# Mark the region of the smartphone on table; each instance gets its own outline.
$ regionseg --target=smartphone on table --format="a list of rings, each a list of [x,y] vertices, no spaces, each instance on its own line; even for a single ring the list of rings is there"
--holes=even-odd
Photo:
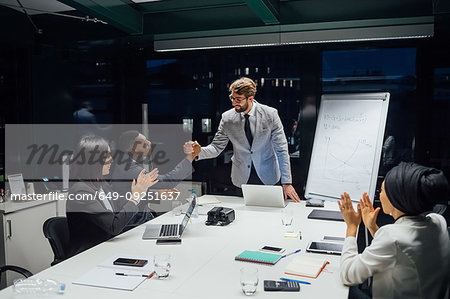
[[[282,253],[286,250],[285,249],[278,247],[269,246],[265,246],[261,248],[260,251],[272,253]]]
[[[148,260],[140,259],[121,258],[117,258],[113,263],[115,265],[125,266],[142,267],[148,263]]]
[[[157,245],[178,245],[182,243],[181,239],[158,239],[156,242]]]

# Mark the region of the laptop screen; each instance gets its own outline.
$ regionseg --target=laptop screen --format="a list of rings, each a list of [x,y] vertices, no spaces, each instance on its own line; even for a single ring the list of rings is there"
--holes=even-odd
[[[196,200],[197,199],[193,198],[191,203],[187,211],[186,212],[185,216],[181,224],[180,232],[180,236],[182,234],[190,218],[196,204]]]
[[[246,206],[256,206],[273,207],[277,207],[284,208],[285,204],[282,186],[276,185],[277,186],[263,185],[254,185],[244,184],[240,187],[242,187],[243,195]]]

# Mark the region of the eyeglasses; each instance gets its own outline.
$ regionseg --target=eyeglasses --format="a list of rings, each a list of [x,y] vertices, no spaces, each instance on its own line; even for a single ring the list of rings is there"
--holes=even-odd
[[[112,164],[113,160],[113,156],[112,158],[111,152],[107,152],[106,157],[104,161],[105,166],[107,164]]]
[[[232,103],[234,101],[239,104],[240,103],[245,100],[248,99],[247,97],[243,98],[235,98],[231,95],[229,95],[229,98]]]

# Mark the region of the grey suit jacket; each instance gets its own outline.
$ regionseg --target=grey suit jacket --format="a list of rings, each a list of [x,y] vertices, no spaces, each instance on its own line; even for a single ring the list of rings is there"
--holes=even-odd
[[[252,161],[260,179],[264,184],[271,185],[275,184],[281,179],[282,184],[292,184],[290,164],[287,141],[280,118],[276,109],[253,101],[257,103],[255,107],[256,125],[251,148],[244,132],[244,117],[233,108],[223,113],[218,130],[212,142],[208,146],[203,147],[198,157],[198,160],[217,157],[225,148],[230,140],[233,145],[233,150],[231,178],[234,185],[240,187],[248,181],[250,174]]]

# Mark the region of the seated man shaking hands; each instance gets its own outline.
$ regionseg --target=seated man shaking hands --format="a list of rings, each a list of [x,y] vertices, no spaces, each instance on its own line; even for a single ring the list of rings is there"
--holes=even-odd
[[[364,194],[358,205],[357,212],[353,207],[349,196],[346,192],[341,197],[339,206],[347,226],[347,232],[341,258],[341,278],[345,285],[355,285],[360,284],[368,278],[373,276],[373,298],[444,298],[449,284],[449,270],[450,248],[446,220],[440,215],[429,212],[437,202],[448,196],[448,183],[442,171],[422,166],[412,163],[402,163],[388,172],[382,185],[380,197],[383,212],[395,218],[395,223],[378,228],[376,221],[380,208],[374,208],[367,194]],[[373,237],[372,243],[359,255],[357,251],[356,234],[361,218]],[[362,292],[358,289],[351,287],[349,298],[355,293]],[[363,294],[357,294],[362,298]]]

